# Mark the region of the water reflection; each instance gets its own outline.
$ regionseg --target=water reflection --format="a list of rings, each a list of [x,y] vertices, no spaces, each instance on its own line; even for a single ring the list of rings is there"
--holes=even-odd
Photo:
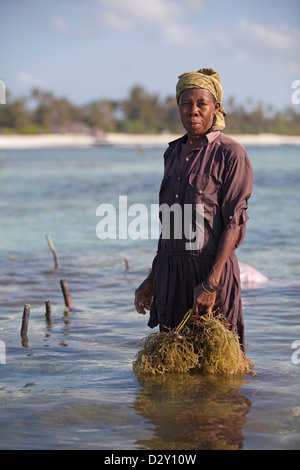
[[[199,450],[228,449],[235,450],[242,449],[244,438],[242,432],[246,419],[251,407],[251,401],[240,393],[240,388],[244,380],[244,376],[224,378],[210,376],[190,375],[173,375],[151,378],[139,379],[142,388],[133,408],[155,427],[155,434],[151,439],[135,441],[135,445],[142,449],[159,450],[178,450],[191,449]]]

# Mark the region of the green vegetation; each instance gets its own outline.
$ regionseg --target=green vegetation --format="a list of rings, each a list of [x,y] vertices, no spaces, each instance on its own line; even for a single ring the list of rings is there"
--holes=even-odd
[[[152,133],[168,132],[177,134],[183,132],[175,99],[173,96],[162,99],[157,94],[151,94],[140,86],[134,86],[130,91],[127,100],[96,100],[81,106],[75,105],[65,98],[58,98],[52,93],[34,88],[28,97],[13,98],[7,91],[7,104],[0,106],[0,133],[5,134],[18,133],[27,134],[50,133],[56,132],[61,133],[70,132],[92,134],[99,132]],[[225,132],[231,134],[243,134],[272,133],[292,135],[300,135],[300,112],[291,106],[282,111],[275,110],[270,106],[265,106],[261,103],[255,104],[250,100],[240,106],[233,97],[224,102],[227,112]]]

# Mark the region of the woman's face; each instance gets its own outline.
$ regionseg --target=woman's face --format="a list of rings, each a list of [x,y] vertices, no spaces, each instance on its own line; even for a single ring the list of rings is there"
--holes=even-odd
[[[218,111],[220,107],[220,102],[214,101],[214,97],[208,90],[199,88],[191,88],[193,89],[188,89],[182,92],[179,99],[179,110],[182,123],[189,136],[199,136],[206,133],[211,127],[213,123],[214,116]]]

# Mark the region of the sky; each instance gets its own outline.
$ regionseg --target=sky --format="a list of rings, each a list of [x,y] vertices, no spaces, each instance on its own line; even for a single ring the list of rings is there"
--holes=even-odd
[[[94,100],[127,98],[132,87],[139,85],[163,98],[174,94],[178,77],[181,73],[211,66],[220,73],[224,90],[224,105],[231,96],[240,104],[261,102],[276,109],[285,109],[288,105],[300,111],[300,104],[293,104],[291,97],[293,92],[292,82],[300,79],[300,0],[97,0],[0,0],[0,76],[13,96],[28,95],[34,86],[52,92],[59,97],[65,97],[75,104],[81,105]]]

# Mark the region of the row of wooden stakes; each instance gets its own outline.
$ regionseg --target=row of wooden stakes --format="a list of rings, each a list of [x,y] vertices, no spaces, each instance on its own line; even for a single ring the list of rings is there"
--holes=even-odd
[[[22,345],[26,347],[28,346],[28,340],[27,335],[31,305],[29,304],[25,304],[24,307],[22,321],[21,329],[21,333]],[[60,283],[64,298],[66,308],[69,309],[72,307],[72,303],[70,294],[66,279],[60,279]],[[45,312],[46,322],[51,325],[51,304],[49,300],[45,302],[46,311]]]

